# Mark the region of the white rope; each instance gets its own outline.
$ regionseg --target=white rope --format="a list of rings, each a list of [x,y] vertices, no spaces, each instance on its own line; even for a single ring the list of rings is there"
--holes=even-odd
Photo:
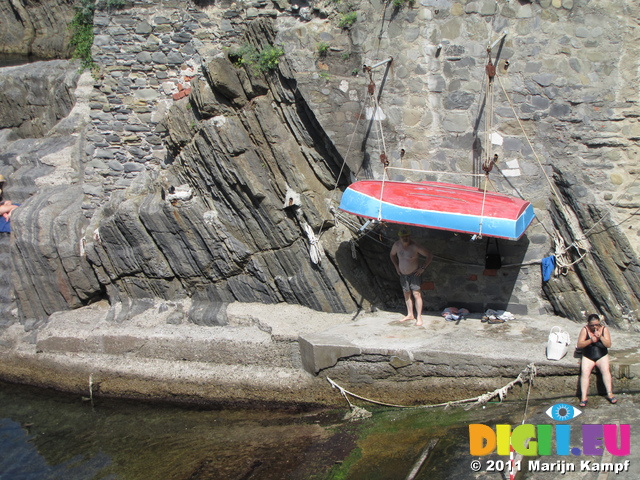
[[[587,238],[583,235],[581,238],[577,239],[570,245],[558,250],[558,245],[554,238],[556,245],[556,261],[559,267],[560,272],[565,275],[570,267],[583,259],[588,252],[582,241]],[[506,90],[499,75],[496,75],[501,86],[503,92],[510,106],[526,140],[542,172],[545,177],[552,192],[556,197],[561,210],[568,224],[571,217],[565,206],[557,189],[547,174],[537,153],[531,141],[524,128],[524,127]],[[568,251],[575,247],[581,256],[576,261],[572,262],[565,260],[565,256]],[[584,253],[579,251],[584,249]],[[564,239],[562,243],[564,247]]]
[[[482,202],[480,219],[479,228],[478,238],[482,238],[482,234],[483,222],[485,205],[488,182],[489,179],[488,172],[485,177],[486,177],[485,183],[483,191],[483,195]]]
[[[492,152],[493,150],[491,138],[493,131],[494,103],[494,85],[493,78],[487,73],[488,79],[485,94],[485,101],[487,105],[487,112],[485,116],[485,142],[487,154],[482,163],[484,167],[489,167],[492,157],[493,159]],[[491,62],[491,53],[489,48],[488,52],[489,56],[489,62]],[[498,74],[494,73],[494,77]]]
[[[613,207],[617,207],[620,200],[627,192],[636,182],[639,179],[637,175],[632,182],[626,187],[624,191],[619,194],[617,199],[613,206]],[[603,215],[597,222],[584,233],[585,237],[597,226],[605,220],[606,215]],[[611,214],[612,210],[607,206],[607,213]]]
[[[373,114],[374,116],[374,120],[377,120],[377,124],[380,137],[382,145],[382,152],[386,158],[387,153],[386,148],[386,143],[384,137],[384,133],[382,125],[381,115],[378,115],[378,112],[382,112],[379,106],[377,97],[374,92],[371,96],[373,97],[374,105],[374,110]]]
[[[497,396],[501,401],[507,396],[507,392],[517,384],[523,385],[526,382],[532,382],[537,373],[535,363],[530,363],[515,379],[504,386],[495,390],[476,397],[460,400],[446,402],[437,404],[412,406],[392,404],[371,399],[361,396],[347,390],[328,377],[326,377],[331,386],[338,389],[342,395],[346,398],[351,408],[352,404],[347,397],[347,395],[373,404],[390,407],[399,408],[428,408],[443,407],[447,408],[451,406],[466,404],[465,410],[471,409],[475,406],[483,405]]]
[[[338,184],[344,170],[346,163],[346,159],[349,158],[350,153],[355,137],[360,120],[363,116],[363,113],[366,107],[366,102],[362,102],[362,107],[359,115],[358,115],[356,123],[353,130],[346,154],[343,158],[343,162],[338,176],[334,185],[332,201],[335,199],[335,192],[337,189]]]
[[[533,364],[530,364],[532,369],[532,376],[530,380],[529,381],[529,385],[526,402],[525,405],[525,410],[524,410],[522,423],[523,425],[526,419],[528,406],[531,392],[531,388],[533,383],[533,379],[536,375],[537,374],[537,370],[535,364],[531,363]]]
[[[331,195],[329,199],[329,208],[331,209],[334,203],[335,203],[338,184],[342,175],[347,164],[346,159],[349,158],[350,153],[355,136],[360,120],[363,116],[363,113],[367,102],[362,102],[362,107],[359,115],[358,115],[350,141],[340,169],[335,181]],[[318,233],[318,238],[320,238],[324,231],[324,221]]]
[[[416,169],[388,166],[390,167],[386,167],[386,170],[395,170],[406,171],[425,174],[444,174],[460,176],[485,177],[485,173],[479,174],[458,172],[438,171]]]
[[[382,222],[382,216],[383,196],[387,174],[387,167],[385,167],[383,171],[382,181],[380,190],[379,203],[378,216],[377,220]]]
[[[303,227],[309,241],[309,252],[311,261],[315,264],[320,263],[322,256],[322,249],[318,237],[315,236],[313,229],[309,224],[303,221]]]
[[[555,247],[556,269],[557,274],[567,275],[571,267],[581,261],[589,252],[581,242],[577,241],[568,246],[565,246],[564,238],[556,232],[554,232],[553,237]],[[578,259],[572,262],[567,259],[566,255],[569,250],[575,247],[579,255],[580,255]]]
[[[557,269],[558,274],[567,275],[571,267],[581,261],[590,251],[585,245],[583,241],[587,240],[591,233],[598,225],[604,221],[608,214],[613,217],[613,213],[611,208],[607,207],[607,212],[587,230],[582,233],[582,235],[569,245],[567,246],[562,237],[556,232],[553,233],[554,240]],[[616,202],[614,202],[613,207],[617,207],[620,200],[635,183],[639,179],[636,177],[618,196]],[[578,251],[579,258],[573,262],[566,259],[567,252],[574,247]],[[564,210],[563,213],[568,214]]]

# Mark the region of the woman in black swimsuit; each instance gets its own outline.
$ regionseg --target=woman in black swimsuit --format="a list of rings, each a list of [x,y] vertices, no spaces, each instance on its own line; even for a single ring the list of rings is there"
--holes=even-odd
[[[587,407],[587,397],[591,372],[596,365],[601,373],[604,385],[607,391],[607,399],[612,405],[618,402],[612,391],[612,380],[609,361],[608,350],[611,346],[611,340],[608,328],[602,324],[597,314],[592,314],[588,316],[587,325],[581,331],[578,338],[577,347],[582,350],[581,371],[580,388],[581,386],[581,401],[579,406],[583,407]]]

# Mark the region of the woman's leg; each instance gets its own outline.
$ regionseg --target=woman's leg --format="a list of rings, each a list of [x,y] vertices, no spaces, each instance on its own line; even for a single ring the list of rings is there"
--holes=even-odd
[[[582,402],[587,400],[590,378],[591,373],[596,363],[589,359],[583,356],[581,360],[581,375],[580,380],[581,398]]]
[[[609,356],[605,355],[596,362],[596,365],[601,373],[602,377],[603,383],[606,389],[607,395],[609,398],[613,397],[612,384],[612,376],[610,370],[610,365]]]

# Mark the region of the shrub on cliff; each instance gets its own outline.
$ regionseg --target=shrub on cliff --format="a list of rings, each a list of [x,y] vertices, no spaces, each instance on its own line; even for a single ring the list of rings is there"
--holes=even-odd
[[[88,68],[92,68],[94,64],[91,52],[94,37],[93,28],[93,19],[95,7],[94,0],[81,0],[80,5],[75,8],[76,12],[69,26],[72,32],[72,36],[70,40],[70,44],[74,49],[73,58],[81,59],[82,65],[82,69]]]
[[[262,72],[273,70],[278,66],[280,57],[284,55],[284,50],[281,46],[269,45],[265,46],[261,51],[249,44],[245,44],[241,48],[234,52],[229,54],[230,57],[235,64],[239,66],[247,65],[255,71]]]

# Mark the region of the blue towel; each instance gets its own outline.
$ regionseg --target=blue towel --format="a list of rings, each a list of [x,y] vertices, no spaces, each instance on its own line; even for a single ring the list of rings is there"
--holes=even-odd
[[[542,275],[545,282],[549,280],[555,269],[556,263],[556,259],[554,255],[546,257],[541,260]]]

